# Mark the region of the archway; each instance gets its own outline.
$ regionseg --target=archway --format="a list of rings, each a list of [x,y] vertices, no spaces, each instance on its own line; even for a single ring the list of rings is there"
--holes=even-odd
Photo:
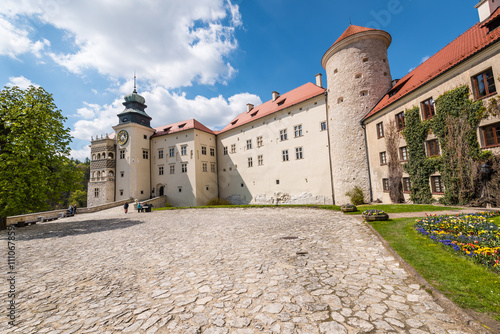
[[[164,196],[164,186],[161,186],[159,189],[159,196]]]

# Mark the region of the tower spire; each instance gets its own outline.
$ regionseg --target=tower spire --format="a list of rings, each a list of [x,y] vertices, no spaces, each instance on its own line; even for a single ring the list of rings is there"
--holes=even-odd
[[[133,93],[136,93],[137,95],[136,84],[136,74],[134,70],[134,88]]]

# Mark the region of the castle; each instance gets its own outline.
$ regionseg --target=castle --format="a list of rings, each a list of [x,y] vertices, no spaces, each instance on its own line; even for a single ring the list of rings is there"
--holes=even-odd
[[[387,54],[392,37],[385,31],[350,25],[325,53],[321,62],[327,74],[327,88],[323,87],[322,76],[317,74],[315,83],[307,83],[285,94],[272,91],[272,99],[258,106],[251,105],[220,131],[213,131],[193,119],[155,128],[151,127],[151,117],[146,113],[146,100],[135,91],[125,97],[124,110],[117,115],[119,120],[112,135],[91,139],[91,176],[88,188],[88,207],[130,199],[142,200],[165,195],[173,206],[200,206],[215,198],[227,199],[235,204],[251,203],[274,204],[342,204],[350,202],[346,194],[356,186],[363,190],[366,202],[377,200],[390,203],[385,132],[392,122],[400,130],[405,127],[404,111],[419,106],[422,120],[433,118],[435,111],[434,99],[448,91],[462,85],[469,85],[472,100],[484,100],[496,96],[500,65],[500,3],[493,0],[482,0],[476,5],[481,21],[398,81],[392,79]],[[481,147],[500,155],[500,116],[490,117],[481,121],[476,133]],[[425,142],[426,154],[431,157],[440,154],[440,143],[431,132]],[[443,192],[441,177],[437,171],[428,180],[434,197],[439,198]],[[399,146],[399,160],[404,163],[410,157],[403,137]],[[403,173],[402,183],[406,200],[411,189],[411,179]]]

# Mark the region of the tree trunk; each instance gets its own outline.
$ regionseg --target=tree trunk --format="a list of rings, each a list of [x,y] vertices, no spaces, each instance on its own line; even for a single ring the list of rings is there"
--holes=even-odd
[[[6,223],[6,219],[7,217],[0,216],[0,230],[5,230],[7,228]]]

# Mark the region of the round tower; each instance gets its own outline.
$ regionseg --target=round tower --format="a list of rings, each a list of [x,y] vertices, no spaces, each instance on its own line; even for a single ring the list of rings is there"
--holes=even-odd
[[[390,89],[392,80],[387,55],[387,50],[391,42],[391,35],[384,31],[351,25],[328,50],[322,58],[322,66],[326,69],[328,94],[328,110],[329,132],[331,143],[332,169],[335,203],[338,205],[347,203],[351,200],[345,194],[356,186],[362,187],[366,202],[370,200],[370,184],[366,150],[366,144],[364,130],[361,125],[361,120],[377,103],[386,92]]]

